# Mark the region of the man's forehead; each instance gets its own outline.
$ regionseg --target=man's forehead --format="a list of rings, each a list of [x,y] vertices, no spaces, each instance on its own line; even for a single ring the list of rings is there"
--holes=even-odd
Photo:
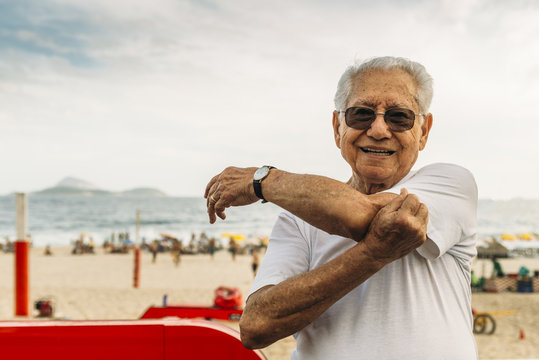
[[[411,75],[399,69],[394,69],[390,70],[375,70],[362,74],[355,78],[349,100],[349,105],[362,105],[372,107],[382,106],[389,107],[408,107],[418,104],[416,97],[417,95],[417,87],[415,81]]]
[[[387,108],[398,107],[408,107],[414,103],[413,97],[408,101],[404,101],[401,99],[395,99],[384,97],[364,97],[366,98],[358,97],[350,99],[350,106],[356,106],[360,105],[368,107],[375,108],[379,106],[383,106]]]

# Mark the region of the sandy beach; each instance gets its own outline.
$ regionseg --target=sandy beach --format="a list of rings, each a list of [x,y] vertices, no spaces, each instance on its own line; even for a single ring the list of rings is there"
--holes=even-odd
[[[212,305],[215,289],[220,286],[239,287],[244,295],[248,293],[253,277],[250,266],[251,256],[238,256],[234,262],[226,251],[217,252],[213,260],[207,255],[183,255],[179,266],[175,267],[169,253],[158,254],[156,263],[152,263],[150,253],[142,252],[140,288],[133,288],[133,254],[104,254],[100,248],[95,255],[71,255],[71,249],[66,247],[52,248],[53,256],[44,256],[41,248],[31,248],[30,263],[30,311],[37,315],[33,307],[34,301],[44,297],[52,298],[55,308],[55,317],[76,320],[119,319],[138,319],[150,305],[161,305],[166,294],[169,304],[189,304]],[[496,320],[497,326],[494,335],[476,335],[480,359],[539,359],[539,293],[505,293],[473,293],[473,308],[480,312],[490,312]],[[0,320],[14,320],[14,296],[13,292],[14,274],[13,254],[0,253]],[[290,352],[295,346],[294,338],[288,337],[262,350],[269,360],[289,359]],[[522,259],[502,259],[502,265],[507,273],[517,272],[521,265],[526,265],[532,272],[539,269],[539,259]],[[475,274],[490,276],[491,262],[477,259],[474,263]],[[237,323],[227,323],[231,328],[238,329]]]

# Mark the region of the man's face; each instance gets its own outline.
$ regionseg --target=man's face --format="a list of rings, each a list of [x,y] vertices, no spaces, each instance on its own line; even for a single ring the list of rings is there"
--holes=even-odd
[[[383,113],[391,108],[397,107],[412,109],[416,114],[415,122],[412,129],[402,132],[395,132],[389,129],[382,115],[377,115],[376,119],[367,130],[357,130],[346,126],[343,113],[339,119],[339,113],[334,112],[333,117],[334,136],[337,145],[341,150],[342,155],[352,168],[353,174],[350,184],[363,193],[370,194],[390,188],[403,178],[410,170],[416,161],[419,151],[425,147],[432,122],[432,114],[427,114],[422,125],[419,113],[419,108],[415,98],[417,87],[411,75],[399,69],[385,70],[372,70],[361,75],[355,82],[348,101],[347,108],[353,106],[362,106],[370,108],[379,113]]]

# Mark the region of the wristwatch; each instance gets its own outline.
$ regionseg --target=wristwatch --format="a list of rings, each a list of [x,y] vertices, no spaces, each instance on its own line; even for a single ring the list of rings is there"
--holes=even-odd
[[[262,199],[262,203],[266,203],[267,201],[263,196],[261,187],[261,183],[268,175],[270,170],[276,167],[270,166],[269,166],[265,165],[256,170],[253,177],[253,186],[255,194],[261,199]]]

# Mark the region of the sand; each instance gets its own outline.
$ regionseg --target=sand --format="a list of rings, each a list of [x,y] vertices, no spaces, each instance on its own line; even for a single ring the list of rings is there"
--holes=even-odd
[[[251,256],[238,256],[235,262],[225,251],[218,252],[213,260],[207,255],[183,255],[179,267],[175,267],[170,254],[159,254],[155,265],[151,261],[151,254],[143,252],[141,259],[141,276],[139,289],[133,288],[133,254],[104,254],[100,248],[95,255],[71,255],[70,248],[52,248],[54,256],[43,256],[43,249],[33,248],[30,255],[30,304],[32,315],[38,315],[33,308],[34,301],[44,297],[52,298],[55,306],[55,317],[74,320],[119,319],[138,319],[150,305],[161,305],[166,293],[169,304],[194,304],[210,306],[213,302],[214,290],[220,286],[238,287],[246,296],[254,278],[250,268]],[[474,293],[472,301],[476,310],[493,314],[498,324],[494,335],[476,335],[480,359],[526,359],[539,358],[539,293],[532,294],[516,293]],[[0,320],[14,320],[14,296],[13,292],[14,274],[13,254],[0,253]],[[290,336],[262,350],[269,360],[289,359],[291,350],[295,347],[295,340]],[[525,265],[531,270],[539,270],[539,259],[510,259],[501,262],[507,272],[516,272],[521,265]],[[490,274],[490,263],[477,260],[474,264],[475,272],[480,276],[483,270]],[[228,326],[238,330],[237,323],[227,322]],[[524,339],[519,338],[522,332]]]

